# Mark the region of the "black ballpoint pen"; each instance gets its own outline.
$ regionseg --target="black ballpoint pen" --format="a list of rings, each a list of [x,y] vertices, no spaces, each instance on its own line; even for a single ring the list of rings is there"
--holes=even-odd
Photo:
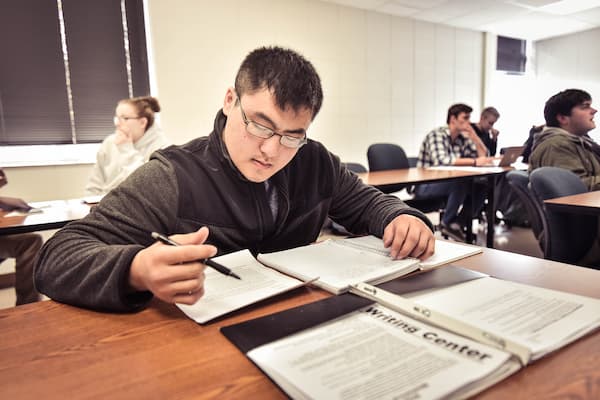
[[[236,274],[228,268],[210,259],[201,259],[200,262],[209,266],[213,268],[219,272],[225,275],[233,277],[241,280],[241,278]],[[180,244],[171,239],[166,236],[156,232],[152,232],[151,235],[154,239],[168,245],[176,246],[180,246]]]

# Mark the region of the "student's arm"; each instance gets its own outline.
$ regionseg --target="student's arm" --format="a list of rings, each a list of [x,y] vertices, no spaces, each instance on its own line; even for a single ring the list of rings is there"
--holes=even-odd
[[[403,258],[409,255],[417,257],[428,257],[433,250],[433,226],[429,220],[422,212],[407,205],[395,196],[385,195],[373,187],[366,185],[354,174],[339,166],[339,163],[335,163],[336,173],[334,196],[331,203],[330,215],[333,220],[341,224],[354,234],[362,234],[367,233],[383,238],[384,244],[390,248],[392,256]]]
[[[27,211],[33,208],[23,200],[19,198],[7,197],[0,197],[0,209],[7,211],[18,210],[22,210]]]
[[[476,146],[477,157],[484,157],[488,156],[488,150],[486,146],[470,124],[467,124],[464,131],[460,133],[466,138],[470,139]]]
[[[467,129],[461,133],[463,135],[465,142],[462,153],[462,157],[455,159],[454,165],[461,166],[479,166],[492,165],[493,157],[488,156],[488,150],[484,143],[474,130],[470,124]]]
[[[178,193],[177,180],[173,169],[166,161],[152,160],[133,174],[119,187],[107,195],[86,218],[72,223],[55,234],[42,248],[35,269],[35,284],[39,291],[58,301],[89,308],[116,311],[132,311],[144,307],[152,297],[151,292],[135,290],[129,283],[130,266],[137,254],[154,243],[149,232],[172,232],[176,222]]]

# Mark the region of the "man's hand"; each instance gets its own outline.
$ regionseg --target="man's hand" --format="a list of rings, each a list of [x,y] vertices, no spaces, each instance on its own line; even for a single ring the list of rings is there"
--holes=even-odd
[[[421,219],[411,215],[404,214],[395,218],[388,224],[384,230],[383,241],[385,247],[390,249],[390,255],[392,259],[402,259],[409,256],[425,260],[434,253],[435,241],[432,231]]]
[[[497,138],[499,134],[499,131],[496,129],[492,128],[490,131],[490,135],[491,135],[493,141],[497,141]]]
[[[132,137],[127,134],[117,129],[116,134],[114,141],[115,144],[118,145],[129,142],[133,142]]]
[[[134,258],[131,265],[129,277],[129,283],[132,288],[139,291],[149,290],[157,297],[166,302],[171,303],[194,304],[204,295],[204,269],[207,267],[198,260],[212,257],[217,253],[217,249],[211,245],[203,245],[209,234],[208,228],[204,227],[195,232],[189,234],[175,235],[171,238],[181,244],[181,246],[169,246],[158,242],[139,252]]]
[[[494,164],[493,160],[497,158],[492,156],[490,157],[486,156],[484,157],[477,157],[475,160],[475,165],[478,166],[493,166]]]
[[[474,140],[474,137],[478,137],[477,133],[475,131],[469,122],[461,129],[461,134],[465,137]]]
[[[0,197],[0,209],[7,211],[19,210],[22,211],[29,211],[32,207],[23,200],[19,198],[7,197]]]

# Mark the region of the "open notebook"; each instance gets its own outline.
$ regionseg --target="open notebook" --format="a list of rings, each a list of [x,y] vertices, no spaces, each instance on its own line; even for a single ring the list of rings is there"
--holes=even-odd
[[[382,240],[373,236],[357,238],[329,240],[314,244],[277,252],[258,255],[258,262],[247,249],[215,258],[220,263],[226,266],[242,278],[241,280],[233,279],[209,268],[205,270],[205,294],[195,305],[177,305],[189,317],[199,323],[204,323],[235,310],[281,293],[286,292],[310,283],[336,294],[342,293],[349,290],[350,286],[362,282],[376,283],[388,281],[402,276],[419,269],[428,269],[483,251],[478,247],[465,245],[444,241],[436,241],[436,254],[423,263],[416,259],[393,260],[389,259],[389,251],[383,247]]]

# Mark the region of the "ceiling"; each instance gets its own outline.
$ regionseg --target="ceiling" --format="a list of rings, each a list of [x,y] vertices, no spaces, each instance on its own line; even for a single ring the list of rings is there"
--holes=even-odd
[[[490,32],[499,35],[528,40],[539,40],[600,27],[600,0],[433,0],[324,0],[333,3],[388,14],[479,31]]]

